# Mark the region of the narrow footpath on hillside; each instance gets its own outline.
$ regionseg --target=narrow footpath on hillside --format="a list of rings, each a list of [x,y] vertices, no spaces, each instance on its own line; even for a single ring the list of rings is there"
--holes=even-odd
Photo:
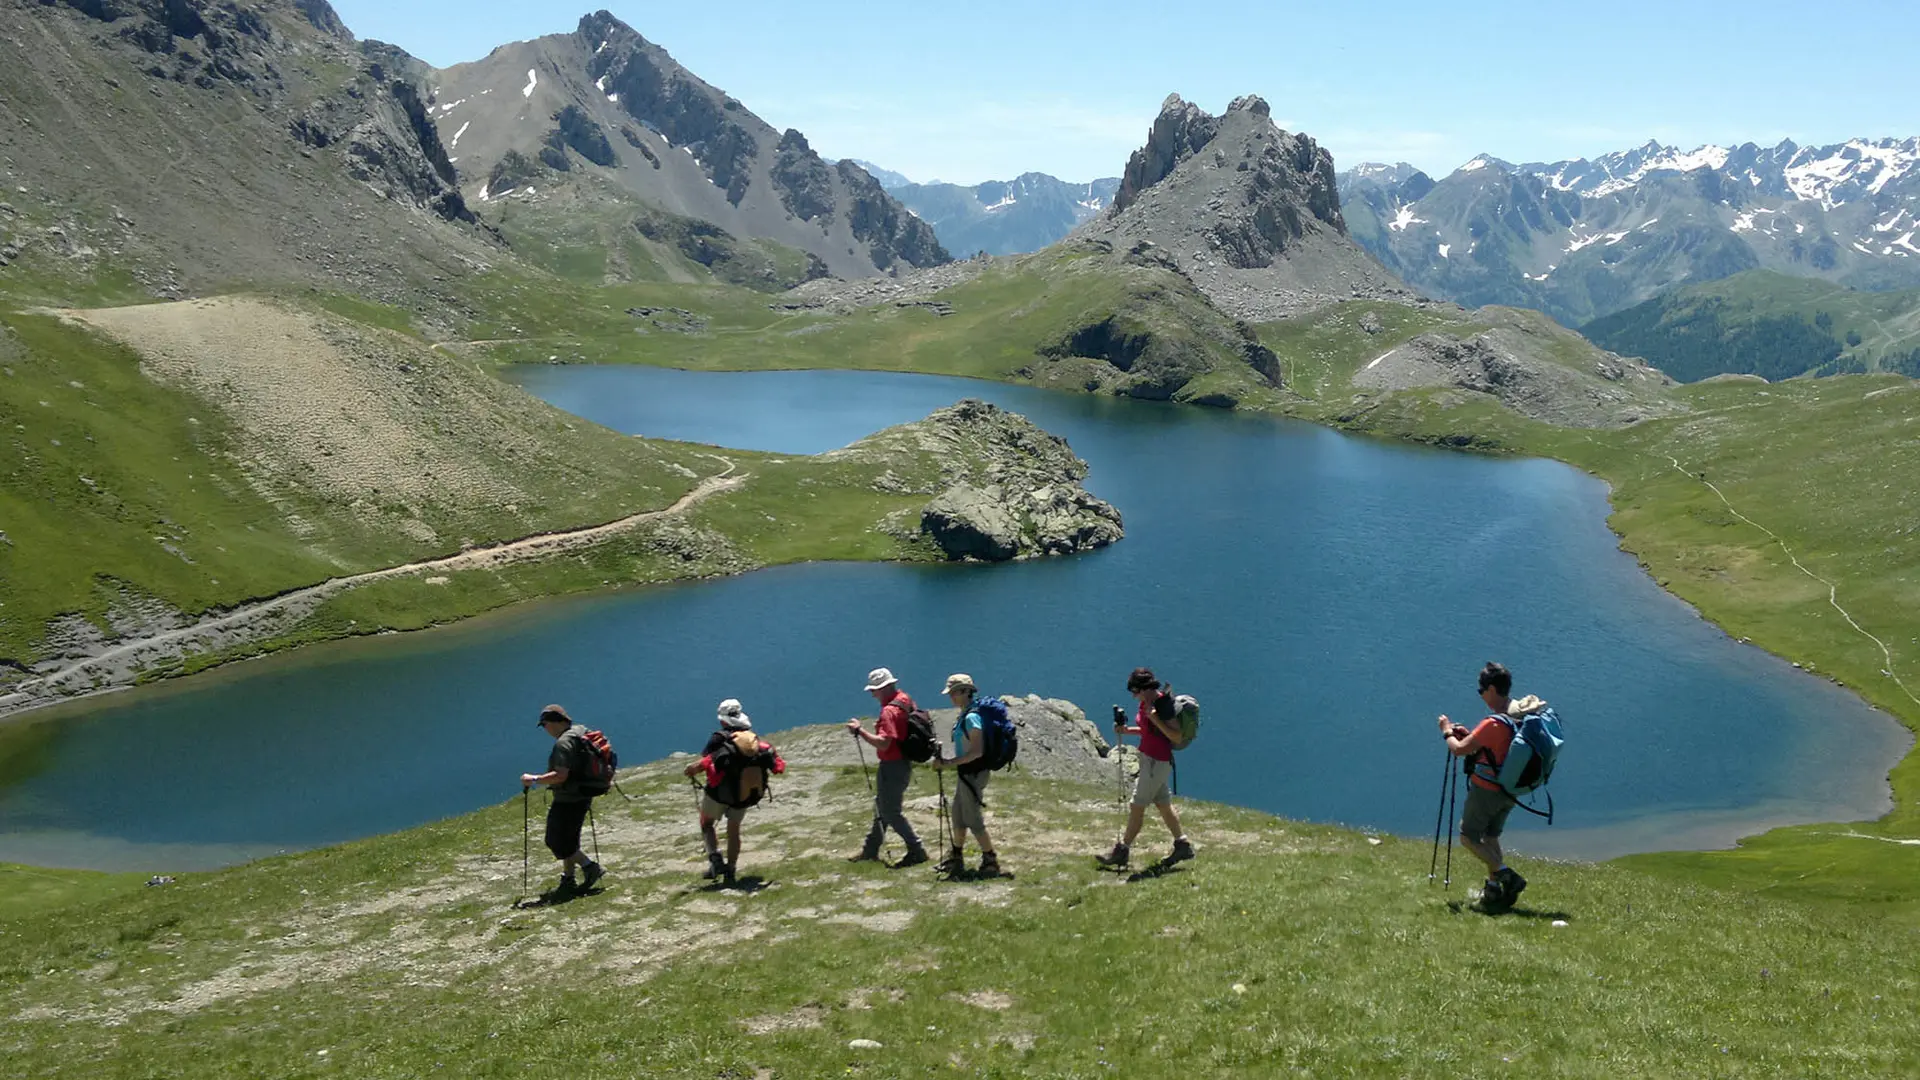
[[[696,504],[742,485],[751,474],[736,474],[737,462],[715,455],[726,469],[703,480],[669,507],[637,513],[600,525],[535,535],[518,540],[336,578],[233,609],[183,627],[122,641],[95,655],[81,658],[43,677],[26,682],[0,698],[0,718],[60,701],[130,687],[141,672],[160,664],[240,646],[292,627],[330,598],[357,587],[402,576],[491,569],[576,552],[644,524],[684,513]],[[429,576],[428,583],[446,583]]]

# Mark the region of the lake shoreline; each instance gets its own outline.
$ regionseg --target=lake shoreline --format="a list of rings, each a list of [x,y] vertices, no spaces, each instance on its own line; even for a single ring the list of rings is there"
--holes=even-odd
[[[485,633],[494,619],[522,619],[542,606],[616,596],[654,583],[643,583],[572,591],[535,598],[494,608],[433,627],[443,635],[462,632]],[[1767,807],[1760,806],[1744,817],[1740,811],[1726,812],[1717,827],[1699,833],[1700,841],[1694,845],[1676,848],[1671,844],[1653,844],[1610,853],[1602,857],[1611,858],[1618,854],[1679,850],[1717,850],[1736,843],[1741,839],[1767,831],[1787,821]],[[289,661],[294,657],[328,664],[339,657],[338,649],[370,645],[376,637],[394,636],[394,630],[372,634],[360,635],[319,643],[333,645],[332,649],[310,649],[298,647],[271,651],[250,659]],[[1603,474],[1575,463],[1562,461],[1587,476],[1599,481],[1605,490],[1608,532],[1619,551],[1634,559],[1640,573],[1659,585],[1646,566],[1625,546],[1623,534],[1613,528],[1613,483]],[[0,722],[32,720],[64,706],[77,706],[82,713],[101,699],[97,693],[56,703],[46,708],[15,712],[10,716],[0,717]],[[1893,805],[1891,790],[1887,785],[1887,769],[1876,765],[1875,776],[1862,776],[1862,783],[1841,785],[1848,789],[1879,787],[1878,814]],[[1731,641],[1730,635],[1689,600],[1662,586],[1658,594],[1682,605],[1693,619],[1710,626]],[[1869,815],[1858,816],[1859,805],[1857,800],[1840,815],[1792,818],[1790,823],[1824,823],[1871,820]],[[1905,727],[1883,709],[1872,706],[1855,692],[1830,677],[1827,681],[1848,690],[1853,697],[1872,708],[1874,714],[1887,720],[1890,730],[1881,734],[1892,736],[1895,730],[1911,739]],[[169,689],[191,690],[206,684],[206,680],[193,680],[183,677],[158,680],[154,689],[164,692]],[[227,672],[238,678],[245,678],[258,669],[224,662],[208,670]],[[449,639],[438,635],[416,635],[406,630],[408,640],[441,644]],[[1406,442],[1376,433],[1368,441],[1396,444]],[[1413,440],[1415,445],[1429,449],[1457,449]],[[1778,659],[1780,655],[1762,647],[1761,652]],[[1339,430],[1336,426],[1319,424],[1318,428]],[[796,564],[770,564],[756,569],[769,569],[775,566]],[[1279,417],[1263,414],[1275,419],[1303,419],[1296,417]],[[1477,450],[1468,456],[1490,456]],[[1519,456],[1509,452],[1497,456],[1512,458]],[[390,646],[383,644],[374,648],[384,649]],[[1902,755],[1895,755],[1893,759],[1896,763]]]

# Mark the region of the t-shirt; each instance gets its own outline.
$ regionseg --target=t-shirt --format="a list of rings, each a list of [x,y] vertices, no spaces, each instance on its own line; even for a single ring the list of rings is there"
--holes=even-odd
[[[549,757],[548,767],[549,771],[565,768],[569,773],[568,779],[553,788],[555,802],[573,802],[586,801],[593,797],[579,791],[578,786],[585,778],[587,770],[586,755],[592,752],[585,738],[587,730],[584,725],[576,724],[570,727],[557,738]]]
[[[907,734],[907,716],[916,707],[911,698],[904,693],[897,693],[895,697],[882,708],[876,727],[876,734],[882,738],[891,740],[889,745],[876,751],[876,758],[881,761],[895,761],[904,760],[903,744]]]
[[[1163,720],[1171,723],[1175,716],[1175,708],[1171,696],[1165,693],[1158,693],[1150,705],[1144,704],[1137,710],[1136,723],[1141,729],[1139,752],[1158,761],[1169,762],[1173,761],[1173,747],[1165,735],[1150,721],[1148,711],[1150,706]]]
[[[1473,755],[1477,761],[1487,761],[1490,756],[1490,766],[1496,771],[1501,767],[1508,752],[1514,735],[1514,729],[1500,717],[1488,716],[1473,729],[1471,736],[1484,752],[1476,750]],[[1476,772],[1472,778],[1472,783],[1482,788],[1490,790],[1501,790],[1499,784],[1480,775]]]
[[[983,723],[980,715],[976,710],[970,709],[957,718],[952,732],[953,750],[952,756],[957,758],[967,753],[968,732],[983,732]]]

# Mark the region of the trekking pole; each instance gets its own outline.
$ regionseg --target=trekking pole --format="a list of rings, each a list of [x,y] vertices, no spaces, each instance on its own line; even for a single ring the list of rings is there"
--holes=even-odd
[[[1451,857],[1453,845],[1456,799],[1459,782],[1459,774],[1450,768],[1447,800],[1448,806],[1446,818],[1447,822],[1446,857],[1445,876],[1443,887],[1451,888]]]
[[[938,824],[941,831],[941,843],[951,845],[951,838],[950,816],[944,788],[944,770],[935,769],[939,790],[939,805]]]
[[[1447,794],[1450,780],[1453,770],[1453,756],[1450,750],[1445,752],[1443,759],[1443,774],[1436,811],[1436,821],[1428,879],[1430,883],[1436,879],[1438,870],[1443,818],[1446,812]]]
[[[594,820],[591,799],[588,803],[588,816],[594,851],[594,860],[596,864],[600,861],[600,852],[597,839],[597,825]]]
[[[868,767],[864,752],[864,742],[857,732],[852,733],[859,754],[864,776],[870,793],[870,798],[874,799],[874,807],[873,822],[878,823],[882,820],[873,779]],[[890,843],[886,849],[891,853]]]
[[[530,787],[523,784],[523,893],[530,888],[529,880],[530,846]]]

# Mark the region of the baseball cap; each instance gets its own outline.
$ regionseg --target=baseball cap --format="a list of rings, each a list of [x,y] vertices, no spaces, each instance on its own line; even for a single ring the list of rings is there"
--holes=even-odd
[[[570,725],[574,722],[571,717],[560,704],[550,704],[543,708],[536,723],[541,726],[550,721],[560,721]]]

